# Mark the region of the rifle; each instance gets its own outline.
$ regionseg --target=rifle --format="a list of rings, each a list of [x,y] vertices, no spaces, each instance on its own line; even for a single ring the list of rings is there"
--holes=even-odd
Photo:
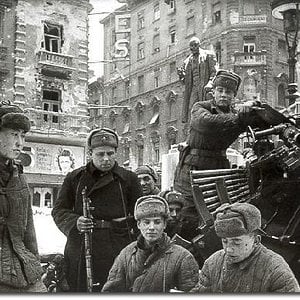
[[[92,266],[91,245],[92,233],[92,229],[91,229],[84,233],[85,258],[86,266],[87,291],[92,293],[93,287],[93,283]],[[87,186],[82,191],[83,212],[83,216],[87,218],[92,218],[91,212],[90,201],[91,203],[90,197],[89,199],[86,195]]]

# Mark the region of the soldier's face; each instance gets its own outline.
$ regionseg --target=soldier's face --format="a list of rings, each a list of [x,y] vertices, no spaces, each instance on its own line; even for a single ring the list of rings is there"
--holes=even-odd
[[[16,159],[20,154],[24,144],[25,140],[25,135],[26,133],[22,130],[17,130],[8,128],[4,128],[0,130],[0,154],[5,157],[9,159]]]
[[[144,218],[140,220],[137,222],[137,226],[145,240],[148,245],[151,245],[161,238],[166,227],[166,222],[164,218],[160,216],[158,217],[152,217]]]
[[[147,174],[140,174],[139,173],[138,178],[142,187],[143,193],[143,195],[150,195],[154,189],[155,188],[155,184],[154,180],[151,175]]]
[[[176,203],[170,203],[169,205],[170,215],[171,219],[168,222],[172,223],[177,222],[180,220],[181,216],[181,212],[182,208],[180,204]]]
[[[190,47],[191,52],[194,54],[199,53],[200,43],[197,41],[191,41],[189,45]]]
[[[230,106],[231,106],[233,100],[235,95],[235,92],[232,90],[222,86],[217,86],[213,89],[213,93],[215,100],[216,107],[217,106],[222,108],[226,108]]]
[[[92,152],[92,160],[95,167],[101,171],[105,172],[110,170],[114,167],[116,159],[116,150],[114,147],[108,146],[100,146],[98,147],[93,149]]]
[[[237,237],[227,238],[222,238],[222,242],[225,253],[226,260],[230,263],[237,263],[242,261],[251,255],[255,247],[255,241],[258,237],[253,234],[245,234],[247,235],[242,235]]]

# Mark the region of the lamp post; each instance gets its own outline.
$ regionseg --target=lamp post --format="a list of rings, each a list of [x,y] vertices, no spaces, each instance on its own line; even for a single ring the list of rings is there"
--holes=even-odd
[[[288,91],[289,95],[287,97],[289,101],[289,105],[293,105],[295,101],[300,95],[297,90],[297,84],[295,81],[295,68],[297,60],[297,42],[298,34],[300,19],[300,10],[299,12],[300,4],[300,0],[288,1],[290,0],[276,0],[271,2],[272,14],[274,18],[283,20],[283,23],[286,41],[288,49],[288,55],[289,77]]]

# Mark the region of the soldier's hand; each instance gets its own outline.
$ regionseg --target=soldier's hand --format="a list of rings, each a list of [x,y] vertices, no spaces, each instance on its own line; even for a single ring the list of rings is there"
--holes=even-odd
[[[78,231],[81,232],[86,232],[92,229],[93,227],[93,223],[92,219],[84,217],[85,216],[81,216],[77,219],[77,223],[76,223]]]

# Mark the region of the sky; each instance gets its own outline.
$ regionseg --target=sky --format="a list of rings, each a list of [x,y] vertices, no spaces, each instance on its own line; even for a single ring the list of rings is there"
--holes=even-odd
[[[103,59],[103,27],[100,23],[100,20],[107,16],[107,13],[105,14],[89,15],[89,28],[90,26],[89,35],[89,62],[95,62]],[[90,0],[90,2],[94,8],[91,12],[91,14],[95,13],[111,12],[125,4],[120,3],[116,0]],[[94,79],[95,78],[100,77],[103,73],[103,63],[90,63],[89,65],[90,69],[94,71],[95,75]]]

